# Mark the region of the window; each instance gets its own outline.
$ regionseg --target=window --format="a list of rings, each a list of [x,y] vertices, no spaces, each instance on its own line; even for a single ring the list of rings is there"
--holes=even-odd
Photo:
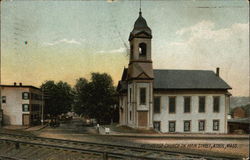
[[[129,91],[129,95],[130,99],[129,100],[131,104],[132,100],[131,101],[132,94],[132,88],[130,88]]]
[[[205,120],[200,120],[199,123],[199,131],[204,131],[205,129]]]
[[[144,43],[140,43],[139,46],[139,57],[145,57],[146,55],[146,44]]]
[[[175,97],[169,97],[169,113],[175,113],[175,108],[176,102],[175,101]]]
[[[191,99],[191,97],[184,97],[184,113],[190,113]]]
[[[30,94],[32,101],[34,98],[34,94],[32,93]]]
[[[154,97],[154,113],[160,113],[160,112],[161,100],[160,102],[161,98],[160,100],[161,97]]]
[[[131,111],[129,112],[130,118],[130,122],[132,118],[132,112]]]
[[[146,103],[146,88],[140,88],[140,103],[141,105],[145,105]]]
[[[40,105],[38,104],[32,104],[31,107],[31,111],[39,111],[40,109]]]
[[[30,95],[28,92],[23,92],[22,94],[22,98],[26,100],[28,100]]]
[[[153,124],[154,129],[160,131],[160,122],[158,121],[154,121]]]
[[[220,97],[219,96],[215,96],[214,98],[213,96],[213,111],[215,112],[219,112],[220,101]]]
[[[202,113],[200,112],[205,112],[205,96],[201,96],[200,98],[199,96],[199,112]]]
[[[169,121],[169,132],[175,132],[175,121]]]
[[[23,112],[28,112],[29,110],[29,104],[23,104],[22,106]]]
[[[6,103],[6,96],[2,96],[2,103]]]
[[[213,120],[213,129],[214,131],[218,131],[219,129],[219,120]]]
[[[184,121],[184,130],[185,132],[190,131],[191,123],[191,121]]]

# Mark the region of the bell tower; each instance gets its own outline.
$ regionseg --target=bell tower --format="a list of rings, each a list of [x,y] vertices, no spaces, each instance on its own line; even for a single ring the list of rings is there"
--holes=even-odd
[[[152,112],[153,90],[153,79],[154,79],[152,63],[151,54],[151,44],[152,34],[151,30],[148,26],[146,20],[142,17],[142,13],[140,8],[139,16],[135,22],[134,27],[129,36],[130,50],[130,58],[128,68],[127,80],[128,84],[128,124],[133,127],[140,128],[149,128],[153,127],[152,122]]]

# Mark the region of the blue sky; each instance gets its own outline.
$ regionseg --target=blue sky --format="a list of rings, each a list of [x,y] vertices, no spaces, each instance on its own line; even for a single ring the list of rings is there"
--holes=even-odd
[[[11,85],[14,81],[39,86],[46,80],[61,80],[66,81],[73,85],[78,77],[89,77],[91,72],[107,72],[112,75],[115,85],[120,78],[123,67],[128,65],[128,59],[126,55],[129,34],[138,15],[139,5],[139,1],[117,0],[113,2],[104,0],[96,1],[38,1],[6,0],[1,2],[1,21],[2,78],[3,83]],[[176,0],[156,1],[142,0],[142,13],[153,33],[152,45],[152,53],[154,68],[169,69],[196,69],[213,70],[217,67],[221,67],[221,76],[233,87],[232,91],[233,95],[248,95],[249,63],[249,8],[247,0]],[[24,41],[28,42],[27,46]]]

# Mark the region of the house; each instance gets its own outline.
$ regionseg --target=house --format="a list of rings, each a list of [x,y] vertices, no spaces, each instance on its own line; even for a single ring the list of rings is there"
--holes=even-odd
[[[152,54],[151,50],[152,32],[148,26],[140,10],[138,19],[135,22],[134,27],[129,36],[130,50],[130,60],[127,68],[124,68],[121,79],[118,84],[117,90],[119,94],[119,105],[120,125],[124,125],[135,128],[148,129],[153,128],[161,132],[176,132],[199,133],[227,133],[227,115],[229,107],[230,93],[227,91],[232,88],[219,76],[219,68],[217,68],[216,73],[209,70],[195,70],[153,69]]]
[[[3,124],[8,125],[32,125],[39,124],[41,121],[42,107],[43,103],[42,98],[42,93],[40,89],[33,86],[19,84],[19,86],[15,82],[14,85],[1,85],[1,94],[2,98],[1,99],[3,114]]]
[[[230,119],[228,119],[228,133],[236,133],[240,134],[245,133],[249,134],[250,132],[250,104],[247,104],[247,105],[239,107],[237,107],[233,109],[231,115],[232,113],[232,118]]]
[[[232,114],[232,118],[245,118],[246,117],[246,113],[244,109],[241,107],[237,107],[233,109]]]

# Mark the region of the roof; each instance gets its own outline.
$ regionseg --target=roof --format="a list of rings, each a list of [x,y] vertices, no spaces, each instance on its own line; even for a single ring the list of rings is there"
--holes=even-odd
[[[31,88],[39,90],[41,89],[31,85],[0,85],[0,87],[6,87],[19,88]]]
[[[242,118],[232,119],[228,119],[228,122],[233,123],[239,123],[246,124],[250,124],[250,117],[246,117],[248,118]]]
[[[134,25],[134,27],[131,33],[130,32],[130,36],[129,40],[133,39],[132,38],[132,37],[137,36],[142,33],[144,33],[148,36],[146,37],[152,38],[152,32],[150,28],[148,26],[146,21],[142,16],[141,12],[140,11],[139,16],[135,22]]]
[[[231,89],[231,87],[223,80],[212,71],[206,70],[161,70],[155,69],[154,72],[154,89]]]
[[[154,90],[179,90],[192,89],[197,90],[195,89],[204,90],[202,89],[211,90],[224,90],[231,89],[231,87],[220,77],[215,74],[215,72],[208,70],[165,70],[155,69],[153,70],[154,76]],[[124,91],[127,89],[126,74],[127,76],[127,68],[124,68],[122,78],[119,82],[117,90]]]
[[[127,89],[127,85],[126,78],[127,78],[128,70],[127,68],[124,68],[121,80],[118,82],[117,91],[120,92],[128,90]]]

